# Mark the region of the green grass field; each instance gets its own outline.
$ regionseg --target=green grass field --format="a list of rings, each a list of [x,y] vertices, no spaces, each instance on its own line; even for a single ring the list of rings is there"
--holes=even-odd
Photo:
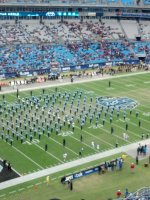
[[[86,156],[94,154],[100,151],[105,151],[109,149],[115,148],[116,142],[120,146],[128,144],[142,139],[142,133],[144,139],[149,136],[150,130],[150,73],[139,75],[111,79],[111,88],[108,84],[108,80],[96,81],[80,84],[74,84],[66,86],[59,86],[56,93],[55,88],[44,89],[44,95],[42,89],[32,91],[32,97],[30,91],[22,92],[19,93],[20,99],[20,103],[15,93],[0,95],[1,112],[0,119],[1,123],[0,130],[1,134],[0,139],[0,155],[1,159],[5,159],[11,162],[13,168],[21,174],[27,174],[59,164],[64,163],[63,153],[68,153],[65,162],[79,158],[79,152],[82,148],[82,156]],[[132,115],[128,106],[128,102],[120,102],[120,105],[126,107],[126,112],[124,109],[120,109],[119,114],[119,118],[117,118],[117,110],[113,105],[114,109],[112,116],[112,123],[110,123],[110,118],[111,106],[109,106],[109,110],[107,111],[107,106],[108,98],[104,101],[103,110],[101,100],[96,111],[96,97],[126,97],[135,100],[136,107],[133,103]],[[72,124],[68,129],[68,120],[72,116],[74,117],[73,121],[75,124],[75,131],[72,130]],[[56,134],[55,123],[59,114],[60,118],[60,121],[56,127],[58,126],[58,134]],[[86,115],[86,111],[88,113],[87,118],[83,124],[83,128],[81,131],[81,120]],[[34,105],[33,99],[33,95],[35,102],[38,97],[39,102],[39,106],[36,110],[37,101]],[[53,120],[53,113],[56,112],[57,108],[59,108],[58,114]],[[123,133],[127,133],[128,137],[128,141],[123,138]],[[63,147],[62,142],[65,137],[66,143],[66,147]],[[67,116],[67,118],[65,126],[63,125],[64,116]],[[66,107],[63,116],[62,111],[66,100]],[[54,105],[50,112],[50,118],[48,115],[48,111],[52,105]],[[91,124],[89,118],[93,112],[93,118]],[[72,100],[73,101],[71,114],[70,112],[70,106]],[[48,149],[45,153],[45,144],[48,144]],[[95,147],[92,147],[91,142],[94,141]],[[31,143],[30,141],[30,134],[33,138]],[[24,120],[26,117],[26,131]],[[111,135],[111,129],[113,127],[114,131]],[[4,132],[4,137],[2,141],[2,132]],[[101,149],[96,149],[97,145],[99,145]],[[42,115],[42,109],[45,105],[45,108]],[[81,143],[81,134],[84,140]],[[91,104],[91,109],[89,114],[88,111]],[[128,129],[126,132],[126,124],[128,124]],[[139,112],[138,117],[136,117],[136,112]],[[36,118],[39,118],[37,124],[36,122]],[[141,127],[139,127],[139,120],[141,123]],[[62,124],[62,128],[60,131],[60,124]],[[6,144],[6,137],[8,137],[8,141]],[[21,137],[23,140],[23,144],[21,144]],[[103,126],[103,119],[105,119],[105,122]],[[10,139],[12,142],[12,147],[10,144]],[[81,92],[81,98],[78,97]],[[22,101],[24,97],[24,106]],[[100,118],[97,117],[100,112]],[[8,126],[10,130],[8,135]],[[14,138],[12,133],[14,129]],[[18,136],[18,141],[17,139],[16,132]],[[50,120],[52,121],[50,126]],[[39,141],[39,135],[41,136]],[[81,119],[79,117],[81,114]],[[85,97],[86,101],[84,102]]]
[[[110,198],[116,199],[116,192],[119,188],[123,193],[122,197],[124,197],[124,193],[126,188],[128,188],[129,192],[132,193],[143,187],[148,187],[150,178],[149,167],[145,169],[144,164],[148,162],[147,158],[139,162],[139,165],[135,167],[134,174],[130,170],[130,164],[136,160],[128,156],[125,160],[124,165],[121,171],[116,170],[113,172],[107,172],[102,175],[95,174],[78,179],[73,182],[73,191],[69,191],[67,184],[64,185],[60,183],[60,178],[65,174],[71,173],[75,171],[99,164],[107,160],[110,160],[120,156],[122,154],[116,155],[92,162],[85,165],[85,164],[79,167],[73,168],[56,173],[50,176],[50,181],[48,185],[45,182],[45,177],[38,179],[25,183],[0,191],[0,199],[3,200],[45,200],[49,200],[53,198],[59,198],[62,200],[79,200],[83,199],[88,200],[107,200]]]

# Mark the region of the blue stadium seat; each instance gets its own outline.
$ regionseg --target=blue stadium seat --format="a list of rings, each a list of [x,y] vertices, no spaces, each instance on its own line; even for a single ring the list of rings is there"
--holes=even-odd
[[[146,5],[150,5],[150,0],[144,0],[144,4]]]
[[[134,5],[135,3],[135,1],[133,0],[107,0],[107,1],[109,4],[114,3],[114,4],[117,3],[122,3],[122,4],[130,6],[130,5]]]
[[[133,0],[122,0],[122,3],[125,5],[134,5],[135,1]]]

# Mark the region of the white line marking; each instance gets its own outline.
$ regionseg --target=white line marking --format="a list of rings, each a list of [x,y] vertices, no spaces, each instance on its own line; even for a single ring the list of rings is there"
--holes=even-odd
[[[53,181],[57,179],[58,178],[52,178],[51,180]]]
[[[64,162],[52,154],[50,152],[46,151],[47,155],[48,153],[49,155],[62,163],[64,163]],[[45,151],[43,148],[38,145],[34,143],[34,145],[41,149],[41,150]]]
[[[2,194],[1,196],[0,194],[0,198],[6,196],[6,194]]]
[[[18,149],[16,147],[12,146],[13,148],[25,157],[39,167],[41,168],[39,169],[44,169],[44,168],[33,160],[25,154]]]
[[[20,188],[22,189],[18,189],[18,191],[21,191],[26,189],[24,188]]]
[[[33,185],[29,185],[29,186],[26,187],[29,188],[33,187]]]
[[[16,193],[16,190],[12,191],[8,193],[10,194]]]
[[[40,185],[44,183],[40,182],[35,185]]]

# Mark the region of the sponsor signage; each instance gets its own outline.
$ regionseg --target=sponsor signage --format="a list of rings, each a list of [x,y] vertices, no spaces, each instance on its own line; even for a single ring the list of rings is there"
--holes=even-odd
[[[70,71],[71,68],[69,67],[63,67],[62,70],[63,72],[67,72]]]
[[[92,168],[91,168],[84,170],[83,170],[79,172],[77,172],[73,174],[71,174],[67,176],[61,178],[61,182],[63,183],[68,182],[68,181],[77,179],[84,176],[90,175],[90,174],[99,172],[99,167],[104,167],[105,164],[103,164],[105,163],[101,164]],[[113,162],[116,160],[112,160],[109,162]]]
[[[146,13],[127,13],[119,12],[115,15],[122,17],[135,17],[146,18],[150,18],[150,14]]]
[[[28,72],[20,72],[20,76],[29,76],[30,73]]]
[[[77,179],[81,177],[86,176],[90,174],[98,172],[99,168],[99,166],[95,167],[94,167],[80,172],[72,174],[72,175],[67,176],[64,178],[64,182],[68,182],[66,181]]]
[[[88,64],[77,66],[72,66],[57,68],[57,70],[63,72],[67,72],[73,70],[83,70],[88,69],[93,67],[96,68],[94,67],[99,67],[101,68],[105,66],[107,62],[100,62],[102,63],[92,64]],[[126,64],[137,64],[139,63],[139,59],[135,60],[127,60],[123,61],[109,62],[113,65],[111,66],[114,66],[121,63]],[[50,68],[46,68],[44,69],[35,70],[33,71],[32,69],[28,71],[29,75],[27,76],[32,76],[32,75],[35,71],[38,74],[44,73],[48,73],[52,70]],[[0,77],[2,74],[3,78],[5,75],[5,78],[12,78],[17,76],[18,74],[18,73],[14,72],[10,73],[0,73]],[[147,64],[150,63],[150,60],[145,60],[145,61]],[[19,73],[19,75],[23,74],[24,73],[22,70],[21,74]]]
[[[0,16],[4,16],[19,17],[24,17],[22,16],[27,17],[41,17],[39,16],[48,17],[63,16],[78,17],[79,15],[79,13],[77,12],[55,12],[51,11],[53,12],[0,12]]]

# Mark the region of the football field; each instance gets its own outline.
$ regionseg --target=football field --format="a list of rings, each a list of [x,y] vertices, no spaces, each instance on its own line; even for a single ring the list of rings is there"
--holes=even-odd
[[[150,73],[132,76],[116,78],[105,80],[96,81],[77,84],[74,83],[66,86],[61,86],[36,90],[20,92],[18,99],[16,93],[5,94],[0,96],[0,158],[5,159],[11,163],[13,168],[20,174],[27,174],[44,169],[90,155],[132,143],[133,142],[142,140],[150,137]]]

